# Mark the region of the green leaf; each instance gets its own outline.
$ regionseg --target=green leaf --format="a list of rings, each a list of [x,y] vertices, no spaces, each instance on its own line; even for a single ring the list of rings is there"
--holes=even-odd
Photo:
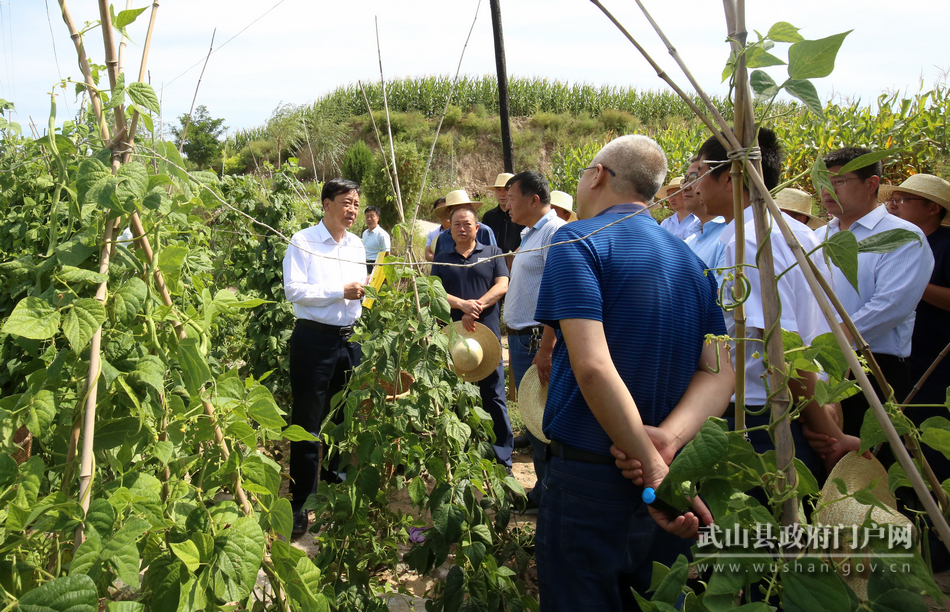
[[[810,495],[817,495],[820,491],[817,480],[810,470],[801,460],[796,457],[794,461],[796,472],[798,479],[798,484],[797,489],[799,497]]]
[[[248,411],[249,415],[261,425],[278,431],[286,425],[286,421],[282,417],[273,396],[266,387],[260,385],[255,387],[248,393],[247,397]]]
[[[379,491],[381,479],[380,472],[374,467],[370,466],[361,470],[358,477],[357,483],[361,491],[370,499],[375,499]]]
[[[259,455],[251,455],[241,463],[240,468],[242,478],[244,486],[248,491],[259,494],[266,494],[277,496],[280,483],[280,477],[279,473],[273,466],[266,462]]]
[[[456,542],[461,534],[461,527],[465,519],[465,513],[464,509],[451,503],[446,503],[439,507],[432,515],[433,524],[435,528],[444,538],[450,544]]]
[[[879,595],[870,602],[870,607],[873,612],[928,612],[929,609],[922,597],[918,593],[904,589],[891,589]]]
[[[747,51],[746,56],[746,68],[759,68],[786,64],[781,59],[771,54],[761,45],[756,45]]]
[[[144,166],[138,162],[128,162],[120,167],[116,175],[121,181],[118,185],[116,191],[117,196],[121,202],[131,199],[137,202],[141,202],[147,193],[149,181],[148,172]]]
[[[136,543],[139,538],[150,529],[150,524],[146,520],[138,518],[132,518],[120,529],[104,547],[100,557],[104,560],[111,561],[115,566],[117,575],[124,582],[133,587],[139,587],[139,572],[140,558]]]
[[[142,311],[147,298],[147,286],[139,277],[133,277],[128,280],[112,295],[112,299],[110,303],[117,321],[124,324],[130,324],[138,314]]]
[[[720,462],[727,453],[729,447],[728,436],[714,420],[707,420],[695,437],[682,451],[671,464],[667,479],[680,482],[694,480],[706,474],[710,468]]]
[[[114,508],[106,499],[99,498],[91,502],[85,521],[87,527],[91,527],[103,538],[108,538],[112,536],[113,528],[116,517],[116,512]]]
[[[838,267],[856,291],[859,292],[858,283],[858,241],[852,232],[844,230],[832,235],[823,245],[823,251],[829,258],[834,265]]]
[[[832,571],[817,558],[805,557],[792,561],[791,570],[782,574],[784,590],[782,594],[782,604],[786,612],[815,612],[819,611],[838,612],[852,609],[846,586],[836,572]]]
[[[801,100],[810,111],[819,117],[823,117],[824,113],[824,109],[815,86],[809,80],[789,79],[784,85],[785,90],[791,95]]]
[[[36,435],[40,437],[44,437],[49,433],[49,429],[55,418],[57,409],[55,400],[56,396],[50,389],[41,389],[30,398],[29,407],[29,418],[27,424],[29,430]]]
[[[854,159],[842,166],[838,173],[840,175],[858,170],[875,163],[900,152],[904,147],[894,147],[894,148],[879,150],[862,155]]]
[[[95,531],[87,533],[87,537],[84,541],[78,548],[69,568],[69,575],[75,575],[97,573],[100,569],[101,538]]]
[[[36,340],[44,340],[52,337],[57,333],[60,322],[60,313],[44,300],[34,297],[27,297],[19,302],[9,317],[0,328],[0,333],[10,334]]]
[[[191,396],[196,397],[205,383],[213,377],[205,357],[201,353],[198,347],[198,340],[194,338],[185,338],[179,342],[177,353],[179,362],[181,366],[183,379],[186,389]]]
[[[249,517],[241,517],[215,538],[215,549],[218,554],[217,568],[225,575],[233,580],[239,587],[238,591],[242,594],[242,598],[247,596],[253,586],[263,559],[265,540],[265,535],[256,521]]]
[[[422,508],[427,495],[427,490],[422,478],[420,477],[416,477],[408,484],[408,492],[413,505]]]
[[[829,373],[835,380],[842,380],[849,366],[847,360],[844,355],[834,336],[830,331],[813,339],[811,349],[816,351],[813,358],[821,364],[825,372]]]
[[[116,29],[124,28],[134,22],[137,17],[149,7],[144,7],[146,8],[124,10],[118,13],[113,20],[113,24]]]
[[[317,437],[311,434],[298,425],[292,425],[284,429],[282,433],[284,438],[292,442],[299,441],[318,441]]]
[[[108,604],[107,608],[107,612],[143,612],[145,609],[144,604],[133,601],[113,601]]]
[[[66,282],[87,282],[95,284],[99,284],[108,280],[108,275],[92,271],[71,266],[64,266],[54,274],[59,279]]]
[[[55,250],[59,262],[64,265],[77,266],[81,264],[98,250],[94,247],[85,245],[82,241],[80,236],[76,236],[66,242],[58,245]]]
[[[688,559],[683,555],[679,555],[667,574],[657,588],[652,598],[654,602],[661,601],[672,605],[675,604],[681,593],[688,577],[689,563]]]
[[[171,543],[170,546],[175,555],[183,562],[190,571],[197,572],[200,566],[200,554],[194,542],[189,540],[179,543]]]
[[[815,41],[804,40],[794,43],[789,49],[788,75],[794,79],[802,79],[821,78],[830,75],[834,69],[835,60],[839,49],[845,38],[852,30]]]
[[[908,243],[915,242],[922,245],[922,240],[918,234],[912,231],[901,228],[888,230],[867,237],[858,243],[858,253],[888,253],[893,251]]]
[[[156,114],[160,114],[160,107],[158,98],[150,84],[138,82],[133,82],[128,84],[127,91],[130,99],[136,104]]]
[[[774,24],[770,29],[767,35],[768,38],[776,42],[795,43],[805,40],[799,33],[799,29],[787,22],[782,21]]]
[[[80,351],[86,348],[95,333],[106,319],[106,308],[98,300],[90,298],[81,298],[75,301],[67,313],[62,328],[73,350]]]
[[[272,507],[270,513],[270,525],[272,530],[289,541],[293,527],[293,513],[290,501],[285,498],[281,498]]]
[[[757,100],[762,101],[768,101],[778,94],[779,88],[771,76],[761,70],[754,70],[750,75],[750,83],[752,88],[756,95]]]
[[[96,585],[90,577],[84,574],[79,574],[57,578],[25,593],[19,600],[17,609],[22,612],[98,612],[99,601]]]
[[[868,408],[864,415],[864,419],[860,431],[860,453],[888,440],[872,408]],[[898,434],[903,435],[913,431],[913,424],[904,416],[891,416],[891,420]],[[950,432],[942,432],[947,436],[947,440],[950,441]],[[927,443],[926,434],[922,440]],[[948,446],[948,451],[950,451],[950,446]]]
[[[469,560],[475,569],[479,568],[485,555],[486,547],[482,542],[474,542],[469,545],[462,547],[462,552]]]
[[[932,448],[941,452],[946,457],[950,458],[950,432],[943,429],[935,428],[930,428],[923,431],[921,441]]]

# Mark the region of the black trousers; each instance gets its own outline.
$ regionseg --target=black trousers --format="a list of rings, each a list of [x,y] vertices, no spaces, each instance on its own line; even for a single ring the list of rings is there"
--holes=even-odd
[[[910,364],[907,359],[885,354],[875,354],[874,356],[888,382],[894,391],[896,402],[902,402],[914,385],[911,381]],[[841,402],[844,421],[842,428],[845,434],[859,436],[865,415],[870,406],[863,393],[859,393]],[[875,378],[869,375],[872,386],[879,399],[883,402],[885,398]],[[849,378],[854,379],[853,372]]]
[[[315,435],[319,434],[322,425],[330,410],[332,397],[345,387],[350,370],[359,364],[361,357],[360,346],[337,334],[316,330],[297,324],[290,339],[290,370],[293,399],[292,423]],[[292,505],[295,512],[301,508],[309,495],[315,492],[319,482],[321,442],[291,442],[290,466]]]

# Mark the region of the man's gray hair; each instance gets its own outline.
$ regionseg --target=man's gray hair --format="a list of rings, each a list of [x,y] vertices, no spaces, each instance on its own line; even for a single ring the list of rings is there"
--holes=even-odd
[[[666,155],[656,142],[647,136],[639,135],[626,135],[617,138],[610,142],[595,156],[592,165],[602,164],[617,174],[610,178],[611,188],[619,195],[630,197],[639,196],[646,201],[651,200],[663,184],[668,171]]]

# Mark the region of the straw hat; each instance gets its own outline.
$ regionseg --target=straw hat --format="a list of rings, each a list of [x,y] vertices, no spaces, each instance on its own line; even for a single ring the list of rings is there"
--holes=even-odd
[[[441,219],[448,219],[453,208],[462,205],[469,205],[476,210],[482,206],[482,202],[470,198],[465,190],[457,190],[448,193],[445,197],[446,201],[435,208],[434,212],[437,217]]]
[[[577,218],[576,214],[573,209],[573,198],[568,194],[562,191],[554,190],[550,194],[551,205],[566,211],[571,214],[569,221],[575,221]]]
[[[542,430],[542,425],[547,395],[547,386],[540,383],[536,365],[532,365],[525,373],[518,389],[518,409],[527,428],[535,437],[545,443],[551,442],[544,434]]]
[[[894,191],[905,192],[937,203],[950,210],[950,182],[936,176],[928,174],[917,174],[909,177],[898,186],[881,184],[879,188],[879,201],[886,201]]]
[[[508,181],[515,176],[514,174],[508,173],[502,173],[497,175],[494,185],[491,188],[496,190],[505,189]]]
[[[673,178],[668,184],[661,187],[657,193],[656,197],[660,199],[666,199],[670,193],[679,190],[684,178],[685,177],[679,176]]]
[[[477,382],[482,380],[492,373],[501,362],[501,344],[493,332],[483,324],[476,322],[476,329],[474,333],[465,330],[460,320],[442,328],[442,332],[450,337],[450,352],[456,374],[467,382]]]
[[[832,526],[844,525],[843,533],[850,533],[852,525],[862,526],[870,509],[871,520],[881,526],[894,525],[898,527],[912,529],[912,538],[915,534],[912,522],[897,510],[896,501],[888,489],[888,472],[877,459],[867,459],[854,452],[850,452],[835,466],[822,489],[819,504],[828,504],[814,514],[815,523]],[[834,482],[835,478],[842,478],[849,494],[864,489],[877,479],[877,483],[870,493],[892,511],[888,513],[877,507],[862,504],[853,497],[844,499]],[[857,562],[869,567],[865,559],[853,558],[850,574],[841,576],[860,599],[867,600],[867,583],[870,576],[870,569],[858,574],[853,568]],[[845,541],[833,552],[848,554],[854,552],[856,557],[865,555]]]
[[[775,196],[776,203],[781,210],[806,215],[809,219],[807,226],[812,229],[816,229],[825,225],[825,222],[812,214],[812,196],[804,191],[792,188],[785,188]]]

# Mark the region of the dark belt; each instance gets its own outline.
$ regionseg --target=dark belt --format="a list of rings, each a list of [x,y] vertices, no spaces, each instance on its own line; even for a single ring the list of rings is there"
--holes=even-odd
[[[303,326],[323,333],[342,336],[351,336],[354,332],[354,325],[340,326],[328,325],[311,320],[297,318],[296,323]]]
[[[514,335],[518,336],[527,335],[541,334],[543,331],[543,325],[539,325],[537,326],[529,327],[519,330],[513,329],[507,326],[507,331],[508,335]]]
[[[550,456],[555,456],[564,460],[607,465],[614,465],[615,461],[612,456],[592,453],[571,447],[556,440],[552,440],[548,446]]]

